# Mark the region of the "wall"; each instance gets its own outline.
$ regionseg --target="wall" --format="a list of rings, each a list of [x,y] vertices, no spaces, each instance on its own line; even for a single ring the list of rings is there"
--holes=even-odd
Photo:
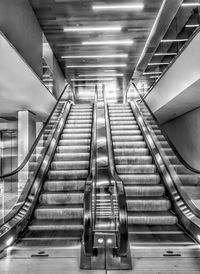
[[[0,0],[0,29],[8,39],[19,52],[22,56],[38,75],[40,78],[42,75],[42,34],[40,26],[32,9],[30,5],[28,0]]]
[[[190,165],[199,169],[200,169],[200,118],[199,120],[200,114],[200,108],[198,108],[185,114],[162,125],[171,140],[181,155]]]

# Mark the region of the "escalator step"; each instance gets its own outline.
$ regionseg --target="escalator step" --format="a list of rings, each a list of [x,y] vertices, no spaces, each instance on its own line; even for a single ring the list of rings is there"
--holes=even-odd
[[[132,185],[133,186],[128,186],[126,185],[125,187],[126,197],[136,197],[155,196],[163,196],[165,192],[165,190],[164,186],[160,185],[151,185],[147,186],[141,185],[136,186]]]
[[[47,175],[48,179],[57,180],[72,180],[76,179],[80,180],[82,179],[86,179],[88,175],[88,170],[67,170],[69,171],[61,170],[50,170]]]
[[[47,193],[44,193],[40,195],[40,204],[45,205],[54,205],[61,204],[59,205],[70,204],[79,204],[83,203],[83,199],[84,193],[82,192],[72,193],[74,192],[69,193],[57,192],[51,192]]]
[[[170,204],[169,200],[163,198],[157,197],[146,198],[142,197],[138,198],[134,197],[133,198],[129,197],[127,199],[127,207],[129,212],[145,212],[151,212],[168,211],[170,208]]]
[[[138,173],[147,174],[151,174],[156,173],[156,166],[153,164],[149,164],[147,165],[116,165],[116,169],[119,174],[131,174]]]
[[[51,170],[75,170],[79,169],[84,170],[89,168],[89,161],[74,161],[68,160],[70,161],[52,161],[51,166]]]
[[[55,153],[54,157],[54,161],[64,161],[76,159],[74,160],[78,161],[82,160],[85,161],[89,161],[90,153]]]
[[[57,152],[59,153],[63,153],[67,152],[72,153],[79,153],[81,152],[86,153],[90,152],[90,146],[88,145],[82,145],[78,146],[72,145],[67,146],[61,145],[63,146],[59,145],[57,147]]]
[[[84,190],[86,180],[80,180],[72,181],[68,180],[58,181],[59,180],[54,181],[50,180],[46,180],[44,184],[44,190],[49,191],[75,191]]]
[[[173,225],[177,223],[177,217],[168,212],[164,211],[165,212],[128,212],[128,222],[131,226],[133,224],[144,225]]]
[[[48,205],[44,205],[37,207],[34,213],[36,219],[48,219],[52,220],[61,219],[73,219],[71,218],[78,219],[82,219],[83,217],[83,206],[81,205],[76,205],[72,204],[74,205],[60,205],[62,206],[56,205],[52,206]]]
[[[126,149],[127,148],[146,148],[147,145],[146,144],[144,141],[139,141],[140,140],[133,142],[114,142],[113,145],[114,149],[117,148],[117,149],[120,148]],[[139,138],[142,140],[143,136],[142,138]]]
[[[138,184],[145,185],[151,185],[160,184],[161,180],[161,179],[159,174],[119,174],[120,178],[121,178],[125,185],[140,185]]]
[[[140,165],[145,164],[152,164],[153,161],[152,156],[117,156],[119,157],[115,157],[115,161],[116,165],[133,165],[136,164],[134,165],[142,164]]]
[[[128,156],[126,157],[134,155],[137,156],[145,156],[149,155],[149,149],[147,148],[137,148],[133,149],[129,148],[116,148],[114,151],[115,157],[120,156]]]

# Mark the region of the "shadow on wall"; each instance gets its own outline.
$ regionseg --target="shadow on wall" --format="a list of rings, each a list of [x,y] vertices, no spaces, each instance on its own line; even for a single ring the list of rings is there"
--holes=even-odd
[[[200,108],[197,108],[166,123],[162,125],[167,134],[177,149],[180,154],[185,160],[187,162],[193,167],[199,169],[200,167],[200,112]]]

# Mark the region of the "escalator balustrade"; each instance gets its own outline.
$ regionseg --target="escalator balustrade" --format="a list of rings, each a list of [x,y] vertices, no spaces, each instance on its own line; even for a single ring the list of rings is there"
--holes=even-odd
[[[25,232],[17,241],[13,248],[33,247],[37,247],[41,246],[45,247],[52,246],[65,247],[80,246],[80,242],[82,237],[83,227],[83,200],[85,184],[89,171],[90,149],[92,132],[91,131],[93,116],[93,104],[87,105],[73,105],[66,121],[58,143],[58,145],[49,169],[35,209],[27,228]]]
[[[199,184],[200,180],[200,175],[199,171],[197,172],[194,171],[186,167],[179,159],[173,149],[168,142],[168,139],[166,139],[166,133],[164,136],[162,129],[160,129],[160,127],[143,102],[141,102],[138,106],[141,112],[145,122],[147,123],[156,136],[160,145],[161,145],[163,151],[173,167],[176,173],[180,179],[182,183],[181,187],[183,191],[189,195],[189,196],[197,207],[200,208],[200,188]]]
[[[108,106],[113,146],[115,166],[117,172],[123,183],[125,188],[128,214],[129,238],[131,245],[153,245],[162,243],[163,245],[172,244],[170,245],[183,244],[193,244],[193,242],[182,229],[179,224],[176,216],[173,211],[163,183],[146,142],[132,111],[129,104],[109,104]]]

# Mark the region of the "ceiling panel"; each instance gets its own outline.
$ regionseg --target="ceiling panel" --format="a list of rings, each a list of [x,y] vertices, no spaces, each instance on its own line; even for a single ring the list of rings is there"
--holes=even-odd
[[[130,10],[106,11],[94,11],[91,5],[98,4],[125,4],[125,1],[117,0],[113,1],[79,0],[29,0],[32,6],[43,30],[45,35],[53,50],[67,79],[75,78],[81,75],[103,73],[115,72],[124,74],[124,79],[116,79],[120,84],[122,90],[122,83],[128,84],[132,76],[157,15],[162,4],[163,0],[136,0],[132,0],[131,4],[144,3],[144,8],[139,11]],[[119,32],[99,32],[69,33],[63,31],[64,27],[85,27],[98,26],[104,27],[113,26],[119,26],[123,29]],[[84,58],[76,59],[62,59],[61,56],[66,55],[70,56],[79,55],[83,56],[88,55],[123,54],[128,54],[128,58],[105,58],[101,59],[97,58],[89,59]],[[85,41],[102,41],[111,40],[118,41],[132,39],[134,43],[128,46],[114,44],[112,45],[97,45],[93,46],[89,45],[81,45]],[[94,67],[90,68],[67,68],[73,65],[93,65]],[[126,64],[126,67],[114,67],[121,64]],[[105,66],[113,63],[113,67],[107,67]],[[95,66],[102,65],[102,69]]]

